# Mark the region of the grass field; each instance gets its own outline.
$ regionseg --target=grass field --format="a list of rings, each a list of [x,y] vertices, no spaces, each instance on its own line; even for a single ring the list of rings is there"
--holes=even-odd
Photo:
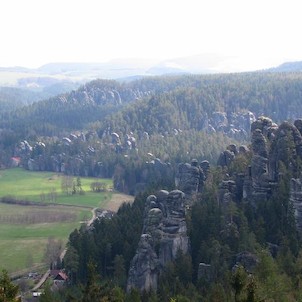
[[[81,195],[77,194],[73,195],[68,195],[62,192],[61,189],[62,175],[49,172],[33,172],[24,170],[20,168],[16,168],[14,169],[0,170],[0,197],[7,196],[11,196],[37,202],[54,202],[47,199],[47,195],[53,190],[55,190],[57,196],[55,202],[71,205],[78,205],[92,207],[97,207],[101,206],[103,202],[111,198],[112,193],[108,192],[100,194],[90,191],[90,184],[97,180],[94,178],[81,178],[82,188],[86,195]],[[105,183],[110,187],[112,187],[112,179],[102,179],[101,182]],[[42,200],[42,195],[46,198]]]
[[[43,265],[43,257],[47,241],[49,237],[62,240],[66,242],[70,233],[76,228],[80,227],[80,222],[86,221],[92,217],[91,209],[97,207],[110,204],[113,193],[109,192],[97,193],[91,192],[90,187],[91,182],[95,182],[96,178],[81,178],[82,188],[85,192],[84,196],[77,194],[71,195],[61,192],[61,187],[62,175],[48,172],[32,172],[17,168],[16,169],[0,170],[0,197],[9,196],[13,196],[17,199],[23,199],[37,202],[36,206],[31,205],[27,206],[21,205],[0,203],[0,268],[7,269],[10,273],[14,273],[36,265]],[[48,200],[47,195],[51,190],[55,190],[56,194],[55,202]],[[45,196],[43,202],[50,204],[46,206],[39,205],[42,193]],[[112,181],[107,179],[97,180],[105,183],[109,186],[112,186]]]

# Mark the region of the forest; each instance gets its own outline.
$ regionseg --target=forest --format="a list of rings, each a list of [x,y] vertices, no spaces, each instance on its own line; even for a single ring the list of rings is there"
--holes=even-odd
[[[301,207],[302,135],[301,105],[302,97],[302,73],[255,72],[238,74],[165,76],[144,78],[130,82],[98,80],[87,83],[76,90],[26,105],[20,102],[19,106],[1,111],[0,128],[0,168],[8,168],[17,165],[32,171],[55,171],[68,175],[112,178],[115,189],[136,196],[133,204],[124,204],[112,218],[97,219],[91,227],[76,229],[70,234],[66,253],[62,265],[69,279],[68,285],[58,292],[47,287],[39,301],[277,301],[302,301],[301,283],[302,261],[301,243],[302,215]],[[147,280],[142,286],[137,279]]]

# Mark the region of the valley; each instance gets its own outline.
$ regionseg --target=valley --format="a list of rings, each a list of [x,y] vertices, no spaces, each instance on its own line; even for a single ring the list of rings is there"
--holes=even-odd
[[[73,90],[31,103],[16,102],[9,107],[9,92],[16,98],[15,91],[2,90],[5,110],[0,111],[0,242],[2,265],[14,278],[32,271],[52,274],[40,289],[41,299],[46,296],[52,301],[84,301],[110,300],[119,297],[121,301],[246,301],[251,294],[258,301],[269,299],[286,301],[297,300],[302,294],[298,284],[301,267],[301,209],[302,115],[301,108],[302,74],[298,72],[280,72],[274,71],[234,74],[170,75],[119,81],[100,79],[85,83]],[[31,279],[26,290],[34,286]],[[243,284],[241,288],[236,287],[239,281]]]
[[[90,184],[96,179],[88,178],[81,178],[83,194],[67,194],[62,191],[61,183],[64,176],[60,174],[56,174],[49,172],[31,172],[18,168],[14,169],[0,171],[0,223],[0,257],[5,265],[2,267],[7,270],[13,276],[27,272],[47,267],[48,265],[45,256],[45,251],[49,237],[56,241],[61,241],[63,249],[70,233],[81,224],[85,225],[92,217],[92,209],[96,208],[117,210],[119,204],[132,200],[131,196],[122,196],[112,192],[112,180],[104,179],[100,180],[107,185],[106,192],[96,193],[91,191]]]

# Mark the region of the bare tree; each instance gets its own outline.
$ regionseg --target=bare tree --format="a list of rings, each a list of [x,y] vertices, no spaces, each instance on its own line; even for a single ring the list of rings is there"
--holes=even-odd
[[[52,237],[49,237],[48,240],[45,252],[44,257],[45,262],[49,265],[50,268],[52,268],[56,266],[56,262],[60,257],[60,255],[63,250],[63,244],[62,240],[56,240]]]
[[[55,188],[51,188],[51,190],[49,194],[48,194],[50,202],[56,202],[57,197],[57,193]]]
[[[65,175],[62,177],[61,184],[61,188],[62,192],[67,194],[68,195],[72,194],[73,184],[73,178],[71,176]]]

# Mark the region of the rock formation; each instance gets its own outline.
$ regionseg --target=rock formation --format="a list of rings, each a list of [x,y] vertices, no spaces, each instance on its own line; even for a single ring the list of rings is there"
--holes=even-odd
[[[239,202],[242,198],[249,202],[256,207],[260,203],[270,198],[284,177],[283,173],[287,173],[293,177],[290,181],[290,202],[293,206],[295,213],[297,228],[302,230],[302,176],[301,172],[302,152],[302,120],[296,120],[293,124],[286,121],[277,126],[272,120],[266,117],[260,117],[251,124],[251,148],[252,156],[250,165],[245,173],[230,176],[220,184],[219,193],[219,199],[220,203],[226,205],[231,201]],[[239,147],[239,153],[234,145],[230,145],[221,155],[218,161],[218,165],[225,166],[229,166],[238,154],[244,155],[248,153],[248,148],[244,146]]]
[[[195,194],[202,191],[206,177],[209,167],[209,161],[203,161],[199,166],[197,160],[193,158],[191,164],[187,163],[183,163],[179,164],[178,169],[175,180],[176,186],[179,190],[183,191],[186,195],[190,195]]]
[[[167,263],[175,259],[179,250],[186,255],[189,249],[189,240],[187,234],[187,230],[185,218],[185,206],[184,199],[185,195],[182,191],[176,190],[169,192],[162,190],[155,195],[151,195],[147,198],[145,208],[145,213],[143,230],[136,253],[131,262],[128,276],[127,289],[129,292],[132,288],[136,288],[141,291],[145,291],[156,290],[159,275]]]
[[[302,228],[302,176],[299,176],[301,177],[296,179],[294,178],[291,179],[290,188],[290,202],[292,203],[295,213],[294,211],[296,222],[297,227],[301,232]]]
[[[243,182],[243,197],[251,202],[255,206],[257,206],[257,203],[265,200],[271,196],[274,185],[274,179],[271,177],[272,171],[270,171],[269,160],[269,155],[271,151],[271,144],[274,139],[274,133],[278,127],[272,121],[272,120],[266,117],[259,117],[256,121],[252,123],[251,128],[251,146],[252,154],[251,164],[246,174],[246,176]]]
[[[244,139],[248,138],[250,130],[252,124],[256,119],[253,113],[248,111],[244,113],[242,112],[213,112],[210,118],[206,115],[203,121],[203,128],[210,133],[217,132],[222,132],[231,137],[238,139]]]
[[[260,262],[256,255],[251,253],[247,251],[243,251],[243,252],[237,254],[236,257],[236,263],[233,268],[233,270],[237,268],[239,266],[243,266],[246,272],[250,273],[251,275],[255,270],[255,269]]]

